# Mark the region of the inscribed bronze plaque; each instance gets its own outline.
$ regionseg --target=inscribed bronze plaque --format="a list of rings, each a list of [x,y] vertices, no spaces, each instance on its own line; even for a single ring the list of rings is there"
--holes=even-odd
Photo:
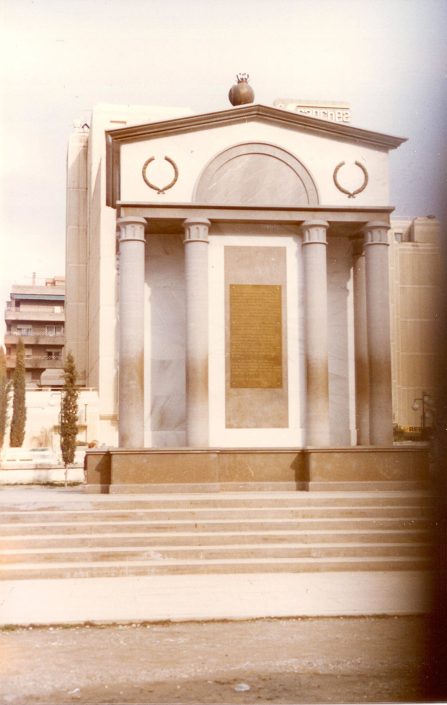
[[[282,358],[281,285],[247,285],[231,284],[230,289],[230,388],[282,388]]]

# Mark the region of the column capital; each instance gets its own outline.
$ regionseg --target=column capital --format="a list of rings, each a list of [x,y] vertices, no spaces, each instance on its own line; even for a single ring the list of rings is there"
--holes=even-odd
[[[118,219],[117,223],[120,228],[120,242],[127,241],[145,241],[145,233],[146,219],[138,216],[128,216]]]
[[[318,220],[308,220],[303,222],[300,229],[304,236],[303,245],[312,244],[327,244],[326,236],[326,232],[329,225],[328,221]]]
[[[390,230],[390,226],[388,223],[380,221],[370,221],[364,226],[362,230],[364,234],[364,245],[389,245],[388,238],[388,231]]]
[[[208,243],[208,236],[209,228],[211,224],[207,218],[196,217],[198,218],[189,218],[184,221],[183,224],[185,235],[184,243],[195,242],[201,242]]]

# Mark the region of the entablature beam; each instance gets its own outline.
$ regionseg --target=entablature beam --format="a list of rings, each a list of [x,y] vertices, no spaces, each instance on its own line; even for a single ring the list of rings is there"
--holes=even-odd
[[[117,205],[119,217],[140,216],[151,222],[151,232],[181,232],[184,220],[191,218],[207,218],[214,224],[219,223],[250,224],[257,223],[262,224],[295,225],[300,226],[304,222],[310,220],[323,220],[329,222],[329,232],[333,235],[339,234],[348,235],[355,234],[370,221],[379,219],[383,222],[389,223],[391,214],[395,208],[389,206],[369,207],[352,207],[348,209],[341,207],[323,207],[309,206],[296,208],[272,207],[231,206],[188,204],[169,204],[163,205],[120,201]]]

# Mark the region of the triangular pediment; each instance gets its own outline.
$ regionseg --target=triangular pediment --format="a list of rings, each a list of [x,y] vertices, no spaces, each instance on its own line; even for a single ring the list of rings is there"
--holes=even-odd
[[[253,197],[244,193],[245,171],[257,177],[256,203],[263,198],[269,205],[308,204],[317,203],[318,181],[312,183],[312,171],[318,172],[319,184],[323,184],[323,202],[336,202],[339,195],[330,184],[330,173],[321,174],[321,163],[331,151],[331,172],[336,180],[338,170],[347,163],[353,164],[358,173],[354,178],[362,180],[359,189],[356,183],[351,187],[341,187],[341,191],[351,197],[364,189],[370,175],[376,184],[384,184],[383,163],[379,157],[372,159],[371,154],[382,155],[399,146],[406,139],[316,118],[271,106],[250,104],[224,110],[117,128],[106,131],[107,157],[107,204],[113,207],[120,201],[156,201],[168,190],[174,201],[184,202],[201,199],[201,172],[209,167],[210,161],[234,148],[242,149],[243,154],[238,154],[238,172],[243,182],[239,186],[233,183],[234,159],[226,173],[219,171],[220,186],[217,192],[208,190],[202,200],[209,202],[216,198],[219,203],[242,203],[253,204]],[[262,190],[259,180],[267,165],[269,176]],[[275,160],[276,154],[266,154],[276,149],[290,154]],[[169,172],[157,178],[157,171],[164,163]],[[381,204],[384,198],[384,188],[374,199]],[[237,198],[229,192],[228,184],[238,191]],[[254,144],[257,154],[249,156]],[[368,165],[361,150],[366,150]],[[372,189],[367,195],[371,202]]]
[[[407,139],[403,138],[303,115],[279,108],[257,104],[249,104],[220,111],[195,115],[149,123],[112,129],[106,132],[108,140],[115,143],[125,143],[144,140],[154,137],[167,136],[185,132],[190,132],[249,121],[259,121],[293,130],[293,129],[315,133],[331,138],[344,139],[369,146],[388,150],[396,148]]]

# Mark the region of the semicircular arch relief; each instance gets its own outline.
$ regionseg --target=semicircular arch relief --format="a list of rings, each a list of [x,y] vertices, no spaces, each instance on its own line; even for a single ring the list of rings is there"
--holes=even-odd
[[[229,205],[298,207],[304,205],[317,205],[319,201],[317,188],[308,170],[294,155],[274,145],[263,143],[245,143],[236,145],[220,153],[209,162],[203,170],[197,182],[193,197],[194,202],[204,204],[218,204]]]

